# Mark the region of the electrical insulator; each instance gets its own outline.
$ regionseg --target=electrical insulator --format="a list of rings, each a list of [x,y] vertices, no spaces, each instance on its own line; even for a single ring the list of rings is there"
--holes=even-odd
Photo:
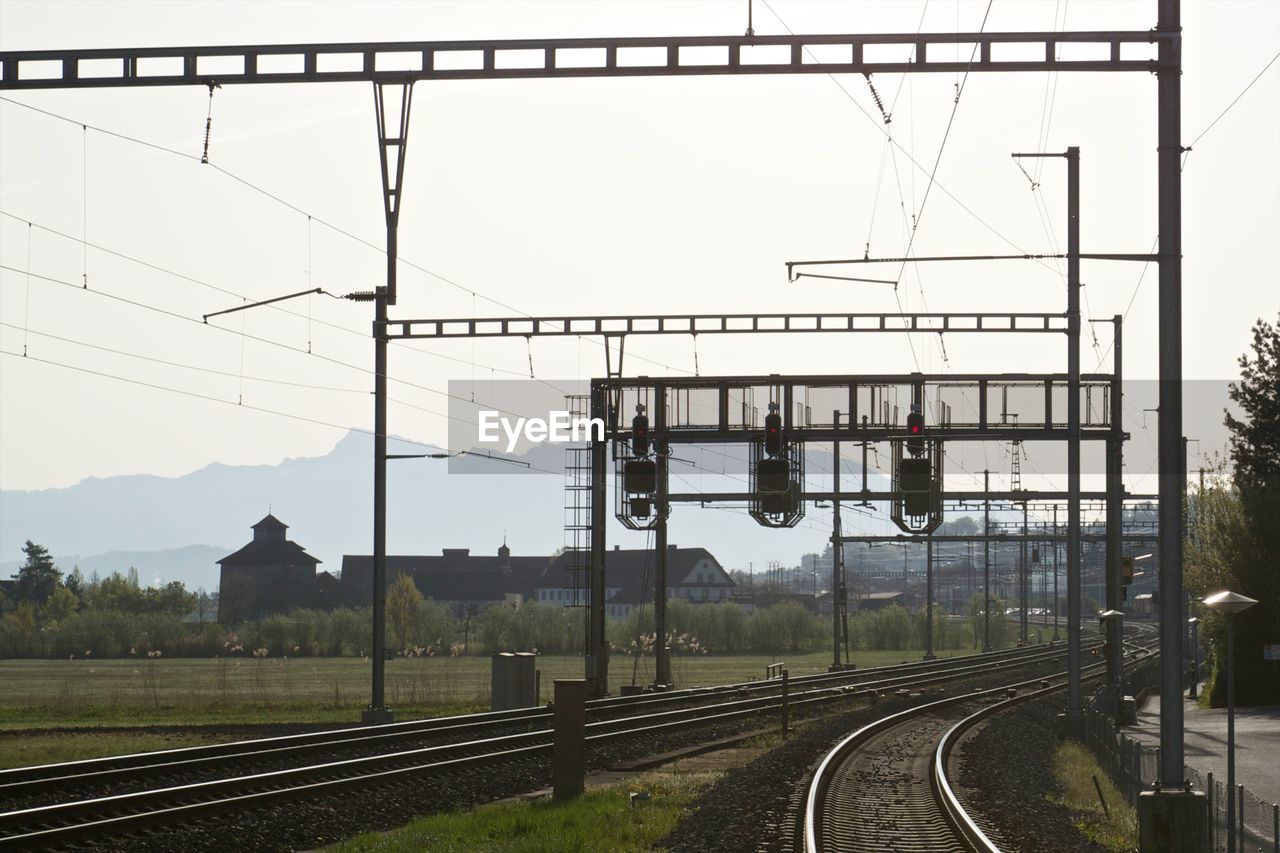
[[[907,448],[912,455],[921,455],[925,451],[924,418],[922,413],[913,411],[908,413],[906,421],[908,434],[907,443]]]
[[[640,457],[648,456],[650,447],[649,422],[643,406],[637,405],[637,413],[633,419],[632,426],[632,438],[631,443],[633,456]]]
[[[776,405],[771,403],[771,411],[765,416],[765,448],[767,455],[775,457],[782,454],[782,420],[780,415],[776,410]]]

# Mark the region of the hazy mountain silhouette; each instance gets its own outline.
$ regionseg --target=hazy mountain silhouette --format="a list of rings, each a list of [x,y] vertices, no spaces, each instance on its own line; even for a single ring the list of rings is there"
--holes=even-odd
[[[216,463],[178,478],[136,475],[89,479],[69,488],[0,492],[0,571],[10,575],[22,561],[21,545],[29,538],[58,555],[83,555],[57,559],[67,572],[78,562],[85,575],[137,567],[144,583],[180,579],[192,586],[216,587],[217,560],[248,542],[251,526],[270,511],[291,527],[288,535],[324,563],[321,568],[338,571],[343,553],[370,553],[372,534],[372,437],[352,431],[325,456],[284,460],[278,465],[230,466]],[[462,456],[452,460],[396,460],[389,462],[388,553],[437,553],[443,547],[468,547],[479,554],[495,551],[505,538],[516,554],[548,554],[565,544],[563,476],[529,474],[524,469]],[[805,551],[822,550],[829,531],[815,526],[775,532],[757,526],[740,512],[682,507],[672,513],[670,542],[708,547],[729,568],[778,558],[794,566]],[[700,469],[672,463],[672,491],[745,489],[741,468],[720,456],[695,458]],[[563,472],[564,447],[543,445],[524,458],[543,470]],[[645,536],[610,524],[609,546],[645,547]],[[392,452],[432,452],[419,445],[393,446]],[[829,469],[830,457],[810,456]]]

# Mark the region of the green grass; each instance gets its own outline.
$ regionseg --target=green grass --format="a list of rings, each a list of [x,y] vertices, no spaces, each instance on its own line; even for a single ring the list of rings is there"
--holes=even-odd
[[[1054,775],[1062,790],[1060,803],[1081,816],[1075,825],[1091,840],[1109,850],[1118,851],[1129,851],[1135,848],[1137,837],[1137,821],[1135,812],[1086,748],[1078,743],[1067,741],[1057,748],[1054,758]],[[1093,780],[1095,776],[1100,784],[1107,809],[1102,808]]]
[[[32,734],[18,731],[0,732],[0,769],[79,760],[97,757],[202,745],[238,739],[236,735],[224,734],[182,732],[151,733],[132,731],[123,732],[107,730],[97,733],[69,732]]]
[[[654,772],[621,784],[589,790],[584,796],[568,803],[554,803],[548,800],[485,805],[466,812],[456,812],[423,818],[400,830],[362,835],[329,848],[333,853],[367,853],[410,850],[468,853],[526,853],[582,851],[648,851],[676,825],[702,790],[722,775],[717,772],[673,773]],[[652,799],[632,805],[628,795],[634,791],[647,791]]]
[[[170,659],[112,660],[0,660],[0,767],[22,766],[181,746],[249,736],[241,734],[144,730],[152,726],[184,727],[220,725],[303,724],[329,725],[354,723],[369,700],[371,662],[358,658],[276,658]],[[397,659],[386,664],[386,699],[401,719],[459,714],[488,709],[490,658],[477,657]],[[765,655],[674,657],[673,674],[679,686],[706,686],[763,678],[767,664],[783,660],[793,676],[825,671],[830,659],[829,651],[793,655]],[[582,660],[574,656],[543,656],[538,659],[543,702],[551,698],[555,678],[581,678]],[[862,667],[920,660],[919,650],[858,653],[853,658]],[[615,656],[610,666],[612,689],[631,683],[634,660]],[[641,659],[635,670],[637,684],[647,684],[654,678],[652,657]]]
[[[371,661],[358,658],[269,658],[171,659],[111,660],[0,660],[0,730],[39,727],[242,724],[256,723],[351,722],[369,701]],[[402,717],[435,716],[487,709],[490,662],[488,656],[396,659],[386,665],[386,700]],[[792,676],[825,671],[830,659],[829,651],[795,655],[675,656],[672,670],[678,686],[705,686],[762,678],[769,662],[785,661]],[[554,679],[582,677],[580,656],[539,656],[542,702],[552,697]],[[654,678],[652,657],[642,658],[636,668],[632,659],[614,655],[610,667],[612,688],[631,683],[646,684]],[[919,650],[856,653],[853,660],[862,667],[920,660]]]

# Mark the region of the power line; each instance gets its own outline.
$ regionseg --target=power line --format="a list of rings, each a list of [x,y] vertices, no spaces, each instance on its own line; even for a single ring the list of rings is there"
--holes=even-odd
[[[1280,57],[1280,52],[1277,52],[1249,82],[1231,102],[1197,135],[1189,145],[1185,146],[1180,171],[1184,171],[1192,149],[1246,94]],[[1145,279],[1151,262],[1146,260],[1141,268],[1139,277],[1122,316],[1122,321],[1127,319]],[[1099,358],[1098,365],[1100,366],[1114,346],[1114,339],[1107,347]],[[1148,253],[1154,252],[1159,239],[1157,234]]]
[[[921,173],[928,173],[927,169],[920,163],[895,139],[882,127],[880,122],[865,109],[834,74],[828,73],[827,76],[856,108],[896,150],[900,151]],[[944,185],[936,180],[935,185],[962,210],[995,236],[1021,254],[1031,254],[1001,232],[965,204]],[[789,34],[796,35],[766,0],[764,4]],[[806,47],[806,53],[812,61],[817,62],[817,57]],[[1036,262],[1047,267],[1044,261],[1036,259]]]
[[[364,428],[340,424],[311,417],[226,399],[189,390],[123,376],[41,357],[0,349],[0,355],[56,367],[97,377],[201,400],[286,418],[315,425],[374,436],[375,432]],[[388,439],[426,448],[435,448],[440,446],[395,435],[387,435]],[[448,419],[469,422],[450,415],[416,406],[397,399],[393,402]],[[563,473],[530,464],[529,469],[558,476]]]
[[[1280,52],[1277,52],[1251,80],[1244,88],[1204,129],[1186,148],[1189,150],[1205,136],[1244,96],[1252,87],[1280,57]]]
[[[375,375],[373,370],[328,356],[307,352],[303,349],[270,339],[248,334],[212,324],[206,324],[194,318],[98,289],[85,290],[79,285],[49,276],[31,272],[33,278],[64,286],[136,307],[168,317],[185,321],[202,327],[241,336],[242,340],[247,339],[341,366],[370,375]],[[470,404],[470,400],[462,396],[397,378],[388,376],[389,381],[405,386]],[[21,274],[23,271],[1,263],[0,269]],[[507,414],[517,414],[510,412],[503,412]]]
[[[167,366],[231,378],[242,378],[254,381],[304,389],[365,395],[371,394],[369,389],[348,388],[304,383],[267,377],[249,375],[160,358],[108,347],[33,329],[23,329],[23,331],[41,337],[98,351]],[[20,329],[16,324],[0,321],[0,327]]]
[[[138,257],[74,236],[8,211],[0,210],[1,215],[48,233],[76,243],[81,243],[96,250],[191,284],[203,287],[221,294],[241,299],[249,299],[246,295],[162,266]],[[284,314],[358,337],[366,341],[370,339],[368,334],[341,324],[323,320],[277,305],[265,306]],[[465,364],[470,363],[459,358],[414,347],[407,347],[411,351],[430,357]],[[520,372],[485,364],[478,364],[490,370],[516,376],[524,376]],[[325,295],[337,299],[342,298],[326,291]]]
[[[304,216],[353,241],[385,256],[386,249],[300,207],[284,198],[214,163],[205,163],[219,173],[300,215]],[[6,97],[0,96],[0,100],[79,127],[85,132],[92,130],[118,139],[150,148],[154,150],[199,163],[201,158],[161,145],[83,122]],[[474,290],[456,281],[412,261],[398,253],[397,262],[423,273],[458,290],[525,317],[534,316],[514,306]],[[688,375],[690,371],[633,353],[631,358]],[[601,347],[607,346],[606,342],[588,338],[590,342]]]
[[[316,425],[372,435],[372,431],[361,428],[338,424],[309,417],[238,402],[179,388],[144,381],[31,355],[25,355],[0,349],[0,355],[62,368],[73,371],[126,383],[155,390],[163,391],[201,400],[288,418]],[[426,447],[430,445],[405,439],[404,440]]]

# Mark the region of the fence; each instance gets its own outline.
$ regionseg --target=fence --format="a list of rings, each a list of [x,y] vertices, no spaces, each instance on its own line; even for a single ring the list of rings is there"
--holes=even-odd
[[[1191,767],[1184,767],[1184,774],[1192,789],[1206,792],[1209,803],[1211,850],[1217,853],[1280,853],[1280,805],[1263,802],[1240,784],[1234,791],[1237,851],[1227,851],[1227,793],[1225,781]],[[1115,782],[1131,805],[1135,805],[1139,792],[1154,789],[1159,765],[1159,749],[1122,733],[1111,716],[1091,707],[1086,711],[1086,744],[1104,769]],[[1148,686],[1145,682],[1150,676],[1138,671],[1128,685],[1135,693]]]

